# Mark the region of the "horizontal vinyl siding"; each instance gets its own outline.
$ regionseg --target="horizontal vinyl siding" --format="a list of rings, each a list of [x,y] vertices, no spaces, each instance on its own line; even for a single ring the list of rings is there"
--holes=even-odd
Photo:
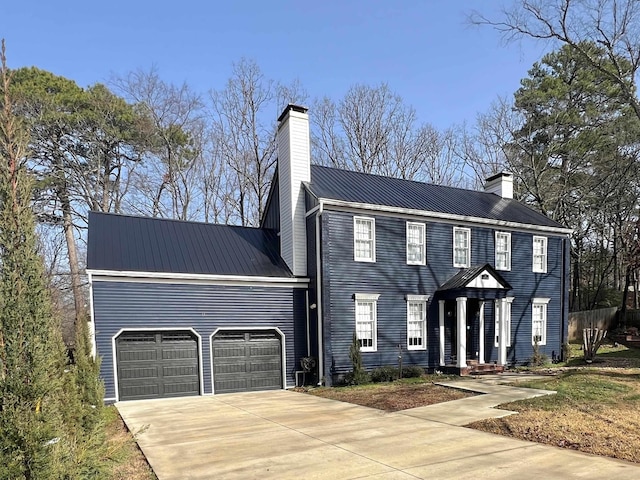
[[[325,210],[322,217],[323,293],[324,338],[327,355],[325,366],[338,374],[351,370],[348,354],[355,325],[355,293],[379,293],[377,322],[378,350],[361,354],[366,368],[398,364],[398,345],[402,345],[403,363],[431,367],[438,366],[438,304],[437,289],[460,270],[453,266],[452,238],[453,225],[426,221],[427,235],[427,265],[406,265],[406,220],[385,216],[374,216],[376,227],[376,263],[357,262],[353,261],[353,214]],[[512,271],[499,273],[514,287],[507,295],[516,297],[512,306],[512,344],[509,360],[518,363],[526,362],[531,356],[531,297],[551,298],[548,309],[547,345],[541,349],[550,357],[553,350],[559,354],[560,342],[561,270],[562,266],[561,237],[548,237],[548,274],[532,274],[532,235],[512,231]],[[431,296],[427,317],[427,351],[407,351],[407,331],[406,294],[423,294]],[[488,263],[494,265],[494,249],[495,229],[471,227],[471,265]],[[497,351],[494,347],[494,313],[492,301],[487,301],[485,307],[485,360],[497,360]]]
[[[134,328],[139,329],[192,328],[202,337],[202,349],[201,356],[205,394],[212,393],[211,378],[210,337],[216,329],[234,327],[249,329],[253,327],[278,327],[286,337],[286,382],[289,386],[294,384],[294,371],[298,369],[299,358],[304,353],[302,349],[305,344],[304,317],[304,290],[287,288],[165,284],[155,283],[125,283],[93,280],[93,301],[95,317],[97,350],[101,359],[101,375],[105,382],[105,398],[113,398],[115,394],[112,351],[112,337],[121,329]]]

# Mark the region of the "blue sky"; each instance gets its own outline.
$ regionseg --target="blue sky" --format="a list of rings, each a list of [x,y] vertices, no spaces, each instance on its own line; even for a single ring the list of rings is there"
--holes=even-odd
[[[146,70],[155,65],[163,79],[177,83],[186,82],[199,92],[222,88],[230,75],[232,63],[244,57],[256,61],[267,77],[286,83],[298,79],[313,98],[323,96],[339,99],[355,82],[373,85],[385,82],[417,111],[420,119],[442,128],[465,122],[472,123],[478,113],[485,111],[498,95],[511,95],[534,62],[541,58],[547,46],[530,42],[504,45],[498,33],[486,27],[474,27],[466,24],[466,15],[472,8],[494,17],[508,0],[291,0],[236,0],[129,1],[113,0],[108,2],[76,1],[22,0],[3,4],[0,36],[6,39],[8,63],[11,68],[32,65],[72,79],[83,87],[140,68]]]

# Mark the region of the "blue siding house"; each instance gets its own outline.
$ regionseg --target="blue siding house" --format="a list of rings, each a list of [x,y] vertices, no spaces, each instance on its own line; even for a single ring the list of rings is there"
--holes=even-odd
[[[567,334],[569,229],[513,200],[513,181],[510,173],[499,173],[488,179],[483,192],[428,184],[311,165],[307,109],[290,104],[278,119],[278,165],[260,229],[92,213],[89,222],[88,272],[90,276],[95,345],[101,361],[109,401],[290,387],[307,380],[332,385],[351,369],[348,353],[355,331],[366,369],[396,364],[402,354],[403,364],[464,373],[528,363],[536,346],[549,357],[559,357]]]

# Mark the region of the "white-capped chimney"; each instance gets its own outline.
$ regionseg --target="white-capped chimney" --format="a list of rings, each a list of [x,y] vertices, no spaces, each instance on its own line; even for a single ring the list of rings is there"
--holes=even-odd
[[[500,172],[486,179],[485,184],[485,191],[489,193],[493,193],[505,199],[513,199],[513,174],[509,172]]]
[[[280,218],[280,239],[281,255],[295,276],[307,276],[306,238],[305,199],[303,189],[303,182],[310,182],[310,142],[308,109],[297,105],[289,104],[278,118],[277,145]]]

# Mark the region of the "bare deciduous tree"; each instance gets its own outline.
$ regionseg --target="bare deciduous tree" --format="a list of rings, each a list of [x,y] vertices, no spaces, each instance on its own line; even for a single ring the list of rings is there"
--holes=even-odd
[[[387,84],[376,86],[358,85],[351,87],[343,98],[337,103],[326,97],[314,104],[312,119],[314,124],[313,135],[314,158],[325,165],[368,173],[380,174],[399,178],[421,180],[445,184],[457,184],[463,171],[454,154],[453,144],[455,137],[451,131],[440,132],[428,124],[418,124],[416,110],[404,104],[400,96],[392,92]]]
[[[504,34],[505,39],[510,40],[525,37],[556,42],[561,46],[566,45],[580,55],[584,61],[621,88],[624,98],[634,110],[636,116],[640,119],[640,102],[636,95],[636,74],[640,66],[640,3],[636,0],[516,0],[513,7],[503,10],[501,19],[491,19],[478,12],[473,12],[470,16],[471,23],[492,26]],[[606,51],[606,61],[587,47],[590,44],[595,44]]]
[[[212,141],[216,145],[214,150],[229,169],[227,179],[230,188],[225,189],[226,197],[234,212],[232,221],[245,225],[257,225],[261,218],[267,197],[276,161],[276,147],[275,140],[276,124],[275,119],[283,105],[290,102],[301,103],[306,95],[297,82],[286,88],[273,80],[265,78],[259,66],[253,61],[244,59],[233,65],[232,73],[225,88],[211,91],[211,107]]]
[[[143,199],[131,208],[156,216],[175,218],[184,220],[199,218],[202,212],[201,197],[196,198],[201,180],[205,136],[204,111],[204,104],[199,95],[186,84],[178,86],[163,81],[153,67],[149,72],[140,70],[130,73],[125,77],[112,79],[112,83],[151,123],[149,153],[144,166],[136,171],[136,186]]]

